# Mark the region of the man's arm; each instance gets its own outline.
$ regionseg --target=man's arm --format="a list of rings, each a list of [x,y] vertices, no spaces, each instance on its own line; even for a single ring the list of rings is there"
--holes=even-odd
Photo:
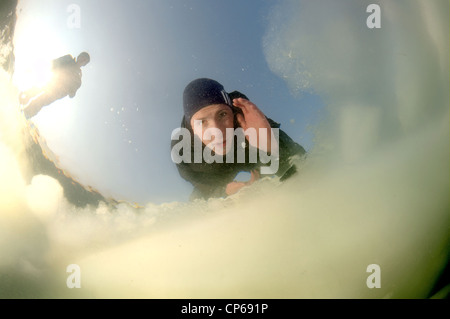
[[[69,55],[62,56],[52,61],[52,68],[54,71],[59,69],[72,66],[76,64],[76,62],[72,55],[68,54]]]
[[[236,193],[242,189],[243,187],[251,185],[254,182],[260,178],[260,174],[258,170],[253,170],[251,173],[251,178],[249,181],[245,182],[240,182],[234,181],[228,184],[227,185],[225,189],[226,195],[230,196]]]
[[[81,86],[82,82],[81,83],[82,74],[80,69],[76,67],[70,73],[71,81],[72,81],[69,89],[68,92],[69,97],[71,98],[75,97],[76,94],[78,90]]]

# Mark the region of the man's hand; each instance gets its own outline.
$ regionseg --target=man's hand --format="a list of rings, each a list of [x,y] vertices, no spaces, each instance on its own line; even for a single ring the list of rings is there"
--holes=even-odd
[[[251,177],[249,181],[245,182],[232,182],[227,185],[226,189],[226,193],[228,196],[232,195],[236,193],[242,188],[250,185],[261,177],[258,171],[257,170],[253,170],[251,173]]]
[[[270,154],[271,148],[271,127],[267,119],[262,111],[253,103],[243,98],[238,98],[233,100],[233,105],[241,109],[243,114],[238,113],[236,116],[237,121],[244,131],[248,128],[253,128],[256,130],[257,138],[257,145],[252,145],[252,141],[250,139],[249,141],[252,146],[260,149]],[[265,131],[266,143],[260,143],[261,138],[259,129],[264,127]],[[245,137],[248,139],[248,136]],[[267,145],[260,145],[265,144]]]

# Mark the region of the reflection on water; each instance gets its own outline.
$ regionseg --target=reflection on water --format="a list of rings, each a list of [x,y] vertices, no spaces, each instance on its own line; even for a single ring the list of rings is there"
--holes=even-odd
[[[42,152],[30,136],[37,137],[20,112],[17,99],[18,91],[10,82],[11,67],[0,73],[0,287],[1,297],[204,297],[285,297],[378,298],[427,297],[448,259],[449,164],[448,53],[448,1],[430,1],[426,4],[413,1],[398,1],[382,4],[385,13],[382,28],[373,34],[359,25],[361,2],[342,1],[288,2],[274,8],[264,41],[264,48],[268,65],[293,88],[315,89],[327,100],[331,116],[320,125],[316,145],[297,176],[283,185],[274,180],[263,181],[231,198],[191,203],[177,202],[158,205],[149,203],[140,208],[108,200],[98,193],[88,191],[51,163],[58,162],[50,150]],[[370,289],[366,286],[367,266],[375,263],[381,267],[381,288]],[[71,264],[80,265],[82,288],[68,289],[66,267]],[[2,57],[11,57],[7,39],[2,45]]]

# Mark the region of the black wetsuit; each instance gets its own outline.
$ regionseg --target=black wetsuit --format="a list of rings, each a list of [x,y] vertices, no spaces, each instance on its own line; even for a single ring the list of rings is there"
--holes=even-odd
[[[235,159],[233,163],[226,163],[225,157],[222,163],[208,163],[204,162],[195,164],[193,160],[189,163],[182,162],[176,165],[181,177],[191,183],[194,187],[190,200],[200,198],[207,199],[213,197],[226,197],[226,185],[233,182],[237,174],[241,172],[250,172],[263,166],[269,166],[271,163],[262,164],[258,157],[257,162],[252,164],[249,160],[250,148],[247,139],[245,142],[245,163],[238,163],[237,158],[237,147],[243,147],[237,144],[235,136],[234,151]],[[296,172],[296,166],[291,164],[290,158],[295,155],[304,156],[306,153],[303,147],[295,142],[283,131],[279,129],[279,166],[276,175],[280,177],[280,180],[284,180],[292,175]],[[191,154],[194,154],[193,139],[195,138],[190,127],[186,127],[184,117],[181,124],[181,128],[189,128],[192,137],[191,144]],[[248,98],[240,92],[236,92],[229,93],[231,100],[239,97]],[[267,118],[272,128],[279,128],[280,124],[268,118]],[[181,136],[179,140],[172,140],[171,148],[181,141]]]

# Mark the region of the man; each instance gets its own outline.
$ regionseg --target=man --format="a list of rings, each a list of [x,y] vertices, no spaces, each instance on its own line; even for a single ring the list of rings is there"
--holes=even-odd
[[[284,132],[280,129],[277,140],[272,139],[273,135],[272,129],[278,129],[280,125],[265,116],[262,111],[243,94],[236,91],[227,93],[221,84],[211,79],[203,78],[192,81],[186,87],[183,94],[183,101],[184,115],[181,126],[190,132],[191,139],[189,152],[194,160],[197,145],[201,145],[202,154],[207,147],[213,149],[212,154],[222,156],[224,160],[211,162],[202,158],[201,162],[192,160],[177,162],[177,167],[181,177],[190,182],[195,187],[190,200],[198,198],[225,197],[236,193],[242,188],[251,184],[261,176],[261,170],[264,165],[260,157],[255,161],[250,161],[252,150],[262,150],[264,154],[277,154],[279,159],[279,165],[275,174],[284,180],[296,172],[296,168],[292,165],[290,160],[292,156],[297,155],[302,156],[306,153],[303,147],[296,143]],[[235,131],[239,128],[247,132],[252,128],[256,136],[251,138],[245,134],[245,143],[238,143],[238,137],[227,134],[227,130],[231,129]],[[241,182],[235,181],[236,175],[242,171],[251,173],[251,179],[247,182]],[[238,150],[242,146],[245,150],[245,162],[238,159]],[[206,133],[208,129],[214,129],[224,138],[218,138]],[[172,139],[172,155],[175,146],[180,143],[180,139]],[[233,151],[232,161],[226,160],[228,153]],[[180,153],[187,151],[182,149]],[[184,154],[175,154],[180,156]]]
[[[57,100],[68,96],[72,99],[76,94],[77,90],[80,88],[82,75],[81,68],[90,62],[90,57],[88,53],[83,52],[75,59],[70,55],[66,55],[57,59],[52,61],[52,66],[53,76],[49,83],[43,87],[39,88],[33,88],[25,92],[21,92],[19,99],[22,105],[25,105],[24,110],[25,117],[28,119],[36,115],[43,107],[52,103]]]

